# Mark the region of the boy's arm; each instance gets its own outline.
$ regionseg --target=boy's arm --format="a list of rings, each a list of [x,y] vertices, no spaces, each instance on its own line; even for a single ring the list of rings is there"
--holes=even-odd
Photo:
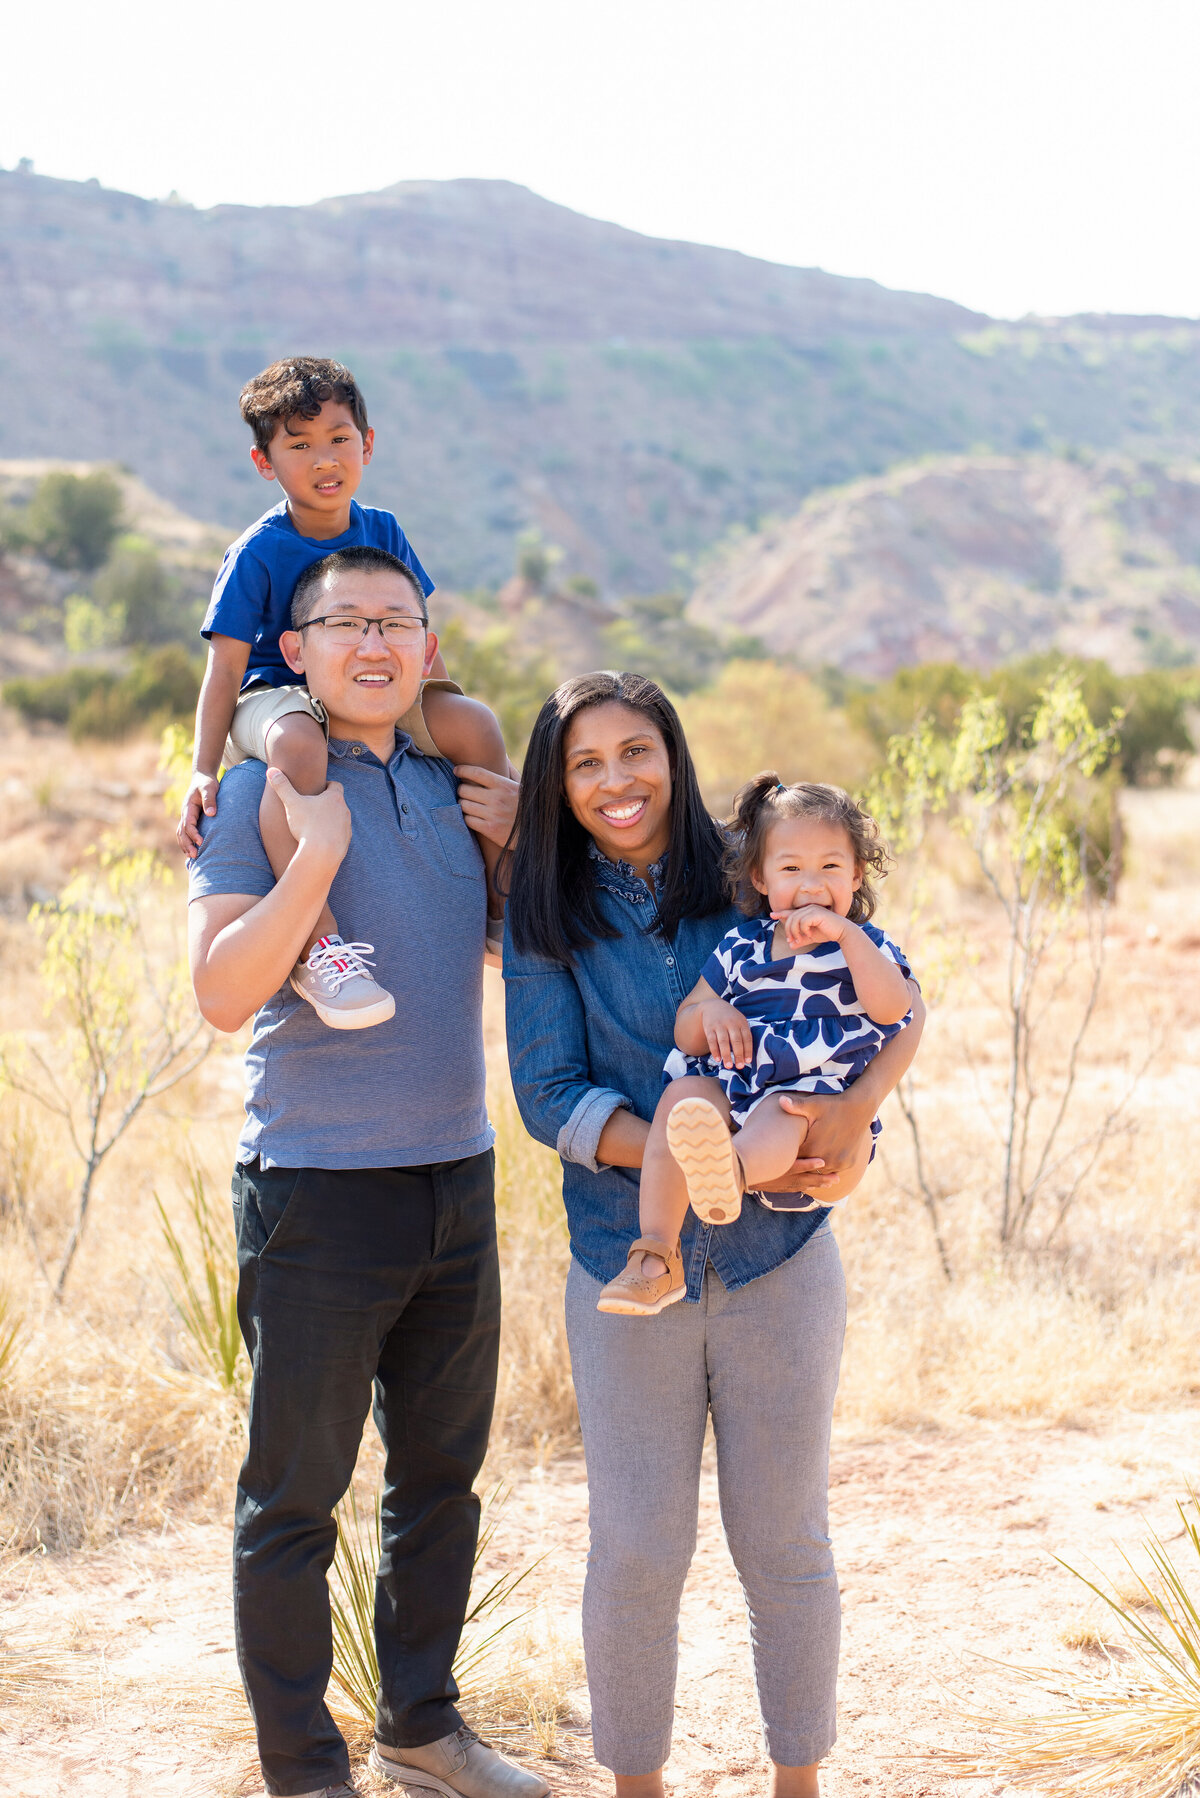
[[[429,687],[423,697],[423,716],[439,752],[450,761],[460,782],[458,800],[468,826],[480,839],[491,878],[496,858],[489,849],[502,850],[509,840],[516,813],[517,783],[510,775],[511,766],[497,719],[484,703],[461,695]]]
[[[249,657],[250,643],[214,633],[210,640],[207,664],[198,700],[196,716],[193,773],[182,802],[177,838],[185,855],[191,860],[200,849],[199,816],[215,816],[217,800],[217,775]]]

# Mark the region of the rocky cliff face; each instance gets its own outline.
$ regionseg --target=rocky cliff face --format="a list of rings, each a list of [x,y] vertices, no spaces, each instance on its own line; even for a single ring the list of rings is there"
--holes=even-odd
[[[1200,328],[1183,320],[1084,320],[1003,328],[948,302],[694,245],[657,241],[575,214],[505,182],[412,183],[301,208],[188,208],[23,173],[0,173],[0,363],[5,371],[0,456],[119,460],[189,511],[239,530],[272,498],[252,470],[235,401],[242,381],[277,355],[300,352],[342,355],[362,380],[380,439],[363,498],[396,509],[438,580],[462,586],[506,576],[517,531],[536,524],[608,592],[677,585],[684,565],[732,526],[793,509],[808,491],[927,452],[1072,443],[1189,454],[1200,451]]]
[[[1200,470],[1107,458],[1092,464],[1035,456],[940,459],[814,496],[790,519],[749,538],[712,565],[693,597],[688,612],[699,624],[758,635],[771,649],[812,665],[831,664],[866,677],[886,676],[900,666],[937,659],[986,667],[1015,656],[1050,649],[1106,659],[1121,670],[1200,657]]]

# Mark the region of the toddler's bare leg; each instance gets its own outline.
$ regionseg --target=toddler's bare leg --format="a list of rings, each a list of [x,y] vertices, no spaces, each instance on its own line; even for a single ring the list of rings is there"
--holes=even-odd
[[[266,744],[269,765],[281,770],[299,793],[319,794],[327,784],[327,745],[324,733],[315,718],[306,713],[291,713],[273,723],[267,731]],[[297,845],[288,828],[284,806],[268,782],[260,804],[259,825],[264,847],[276,879],[280,878],[294,855]],[[327,902],[303,951],[306,957],[321,937],[337,934],[337,923]]]
[[[684,1098],[702,1098],[714,1106],[728,1126],[730,1118],[729,1102],[719,1081],[701,1076],[686,1076],[673,1082],[664,1092],[656,1110],[644,1151],[639,1196],[639,1226],[642,1236],[652,1236],[673,1245],[678,1239],[689,1204],[686,1180],[667,1143],[666,1124],[672,1107]],[[650,1276],[667,1271],[658,1256],[646,1256],[644,1269]],[[794,1119],[795,1123],[806,1129],[806,1119]]]
[[[784,1175],[797,1159],[809,1126],[806,1117],[793,1115],[783,1110],[774,1096],[768,1096],[757,1103],[736,1138],[735,1146],[742,1163],[748,1189],[753,1190]]]
[[[863,1135],[856,1149],[853,1161],[840,1178],[828,1186],[813,1189],[812,1197],[825,1204],[831,1204],[851,1193],[860,1183],[869,1165],[873,1140],[869,1128]],[[804,1123],[802,1119],[795,1120]]]

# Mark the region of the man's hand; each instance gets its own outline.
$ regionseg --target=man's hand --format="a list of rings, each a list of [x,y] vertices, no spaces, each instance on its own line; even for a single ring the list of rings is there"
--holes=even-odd
[[[466,823],[471,830],[501,848],[506,847],[515,821],[519,782],[480,766],[460,765],[453,769],[459,781],[458,798]]]
[[[345,802],[341,782],[330,781],[322,793],[315,795],[299,794],[280,769],[268,768],[267,779],[283,805],[291,834],[301,848],[307,848],[330,860],[334,870],[342,862],[351,840],[351,815]]]
[[[854,929],[848,919],[831,909],[814,904],[808,904],[790,911],[772,912],[771,916],[784,927],[784,933],[790,947],[798,953],[819,941],[841,941],[847,929]]]
[[[194,858],[203,843],[198,827],[201,814],[211,817],[216,815],[218,795],[218,779],[194,770],[183,800],[176,834],[181,850],[189,860]]]
[[[711,1057],[727,1069],[746,1066],[753,1053],[753,1041],[749,1023],[734,1005],[718,999],[704,1001],[697,1009],[697,1018],[703,1030]]]

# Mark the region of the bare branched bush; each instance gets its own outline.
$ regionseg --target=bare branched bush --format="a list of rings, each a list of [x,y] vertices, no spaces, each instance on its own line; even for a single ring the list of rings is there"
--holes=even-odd
[[[1082,1051],[1095,1017],[1104,972],[1108,918],[1119,869],[1119,842],[1110,790],[1097,779],[1116,748],[1119,715],[1102,728],[1092,722],[1075,678],[1062,673],[1047,682],[1018,741],[997,698],[978,693],[965,700],[953,732],[940,735],[925,718],[888,746],[888,765],[868,801],[896,850],[916,853],[926,838],[930,821],[944,815],[970,847],[979,878],[1003,917],[1005,938],[1001,1001],[1008,1064],[997,1130],[996,1235],[1003,1250],[1026,1246],[1036,1212],[1045,1218],[1040,1240],[1052,1243],[1110,1138],[1121,1128],[1137,1074],[1086,1131],[1078,1127],[1076,1102]],[[939,1213],[939,1195],[921,1132],[914,1079],[903,1083],[898,1101],[912,1138],[918,1191],[929,1214],[943,1271],[952,1271]]]
[[[213,1035],[196,1012],[179,947],[177,906],[167,898],[168,875],[153,853],[109,837],[53,904],[35,906],[30,919],[43,944],[41,977],[50,1007],[46,1032],[11,1033],[0,1045],[0,1084],[54,1116],[79,1165],[73,1214],[51,1283],[60,1299],[82,1238],[101,1165],[143,1110],[194,1072],[210,1049]]]

